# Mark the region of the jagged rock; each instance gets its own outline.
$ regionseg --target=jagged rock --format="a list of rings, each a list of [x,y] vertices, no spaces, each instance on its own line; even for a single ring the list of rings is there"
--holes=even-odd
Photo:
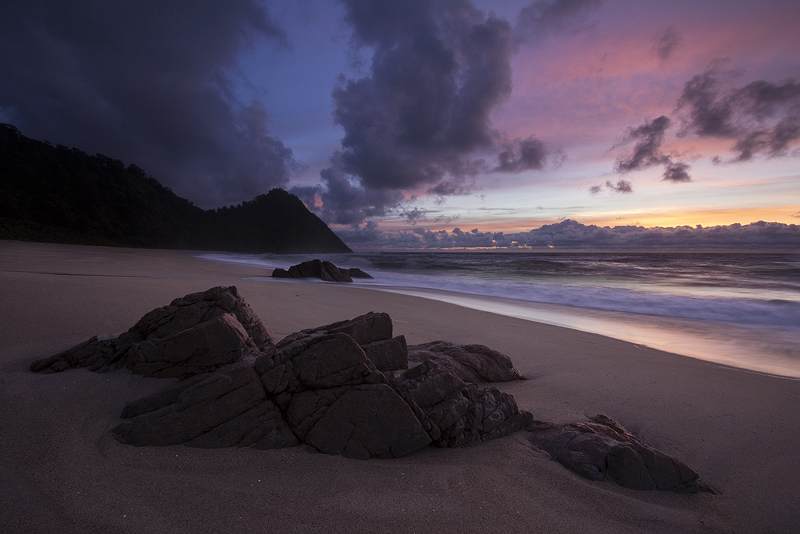
[[[408,349],[405,337],[401,335],[390,339],[377,341],[361,345],[367,357],[376,367],[380,371],[385,372],[399,370],[407,368],[408,364]]]
[[[31,364],[34,372],[58,372],[75,366],[100,371],[124,367],[147,376],[184,378],[180,381],[124,407],[122,422],[111,431],[120,442],[137,445],[177,445],[209,448],[238,446],[265,449],[286,447],[304,443],[321,452],[355,458],[384,458],[404,456],[430,444],[443,448],[470,445],[523,429],[532,430],[531,441],[567,467],[591,479],[610,479],[629,488],[695,492],[706,487],[699,484],[697,474],[680,462],[645,445],[611,419],[599,415],[590,422],[561,426],[533,422],[531,413],[520,411],[513,397],[494,388],[480,388],[479,383],[525,379],[507,356],[481,345],[458,345],[437,341],[407,348],[404,336],[392,337],[392,322],[388,314],[371,312],[356,318],[294,333],[274,344],[267,330],[234,287],[218,287],[176,299],[168,306],[151,311],[125,333],[112,340],[91,339],[57,355]]]
[[[530,437],[531,443],[544,450],[555,460],[583,477],[593,480],[611,480],[624,487],[639,490],[656,490],[682,493],[713,492],[710,488],[700,483],[698,474],[680,461],[644,444],[614,420],[603,415],[597,415],[588,422],[576,423],[559,426],[549,423],[537,423]]]
[[[352,282],[352,278],[349,272],[345,269],[341,269],[337,267],[332,263],[328,261],[322,261],[318,259],[314,259],[289,267],[288,271],[280,268],[273,270],[272,277],[285,278],[319,278],[325,281],[338,282]]]
[[[310,390],[294,396],[288,410],[288,419],[305,443],[321,452],[359,459],[401,457],[427,446],[431,439],[409,405],[387,384],[363,384],[347,388],[337,388],[333,390]]]
[[[70,368],[87,367],[91,370],[101,372],[125,367],[138,374],[157,377],[177,377],[205,372],[239,360],[244,355],[251,355],[274,349],[274,344],[266,328],[235,288],[235,286],[214,288],[173,300],[171,304],[151,311],[144,316],[127,332],[112,340],[98,340],[96,336],[68,350],[45,359],[33,362],[30,368],[35,372],[59,372]]]
[[[440,368],[445,369],[457,376],[463,381],[475,384],[486,382],[500,382],[525,379],[524,375],[514,368],[510,358],[504,354],[480,344],[458,345],[442,341],[434,341],[408,347],[408,358],[410,362],[419,363],[430,361],[438,363]]]
[[[385,333],[384,314],[369,314],[353,320],[323,327],[305,336],[291,337],[278,343],[275,353],[262,356],[256,360],[255,367],[267,392],[275,396],[278,403],[286,412],[289,425],[303,442],[322,452],[359,458],[403,456],[427,445],[432,441],[408,404],[388,385],[385,377],[368,358],[354,338],[344,331],[366,340]],[[370,324],[378,326],[376,335],[376,328],[366,328]],[[335,333],[318,335],[320,331]]]
[[[374,279],[374,277],[365,272],[359,268],[348,268],[347,271],[350,275],[353,278],[370,279]]]
[[[289,267],[288,271],[281,268],[274,269],[271,276],[278,278],[319,278],[325,281],[338,282],[352,282],[354,278],[372,279],[373,277],[365,272],[358,268],[339,268],[329,261],[322,261],[318,259],[314,259]]]
[[[316,338],[336,333],[343,333],[348,335],[360,345],[366,345],[374,342],[392,339],[393,326],[390,316],[385,313],[370,312],[353,319],[338,322],[310,329],[303,330],[289,335],[278,342],[276,346],[284,350],[300,351],[309,343]]]
[[[278,448],[296,445],[298,441],[287,425],[280,410],[267,395],[251,363],[242,362],[211,373],[200,375],[184,381],[128,404],[121,415],[126,420],[111,431],[120,442],[138,445],[164,445],[185,444],[189,446],[206,448],[240,446],[248,446],[258,448]]]
[[[512,396],[501,392],[495,388],[485,389],[466,383],[439,362],[427,361],[392,379],[392,385],[407,402],[424,414],[422,418],[423,426],[430,434],[434,444],[440,447],[452,447],[470,445],[490,439],[498,438],[530,426],[532,415],[526,412],[521,412]]]
[[[275,395],[299,393],[308,389],[321,389],[362,384],[375,384],[387,382],[385,378],[366,357],[363,351],[353,338],[343,332],[311,338],[304,343],[296,342],[284,345],[279,344],[275,353],[262,355],[255,362],[255,367],[268,393]]]

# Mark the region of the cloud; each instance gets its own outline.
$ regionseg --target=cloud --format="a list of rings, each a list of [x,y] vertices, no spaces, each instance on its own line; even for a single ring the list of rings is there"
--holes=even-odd
[[[525,139],[519,139],[504,143],[498,157],[498,164],[494,170],[500,172],[517,173],[528,170],[542,170],[547,164],[560,165],[566,157],[562,152],[550,150],[541,140],[531,136]]]
[[[687,163],[673,160],[674,156],[666,153],[662,149],[666,130],[670,127],[671,121],[667,116],[663,115],[651,121],[646,121],[640,126],[628,129],[622,141],[614,147],[626,144],[636,141],[633,149],[628,153],[618,157],[614,168],[615,172],[622,174],[664,164],[665,168],[663,180],[675,183],[692,181],[688,172],[690,167]],[[627,190],[621,190],[611,185],[611,181],[606,183],[608,187],[619,192],[632,192],[629,186]],[[617,184],[624,183],[630,186],[628,182],[621,181]]]
[[[688,171],[692,168],[687,163],[681,162],[671,162],[667,165],[663,176],[663,180],[675,183],[692,181]]]
[[[392,189],[376,189],[364,187],[358,178],[343,171],[342,152],[336,152],[331,158],[331,166],[321,171],[320,175],[325,185],[325,189],[320,194],[323,204],[320,214],[323,219],[330,223],[350,225],[358,225],[368,217],[381,216],[386,215],[388,209],[398,207],[403,199],[402,192]]]
[[[697,75],[686,83],[677,104],[677,112],[682,116],[682,135],[691,133],[701,137],[711,137],[735,140],[732,150],[734,154],[733,162],[749,161],[758,154],[774,157],[785,155],[791,144],[800,139],[800,84],[791,78],[777,83],[759,80],[738,88],[730,87],[729,79],[739,73],[723,70],[724,62],[716,61],[703,74]]]
[[[669,118],[663,115],[634,128],[629,128],[621,144],[625,144],[636,140],[636,142],[632,151],[626,155],[618,157],[615,166],[615,172],[626,173],[631,171],[643,169],[656,165],[668,164],[671,158],[662,152],[661,147],[664,141],[665,132],[671,123]]]
[[[336,232],[353,249],[403,248],[408,249],[485,248],[497,248],[547,250],[680,250],[723,249],[727,250],[786,249],[795,250],[800,242],[800,225],[760,221],[745,225],[737,224],[710,227],[690,226],[645,228],[640,226],[599,227],[595,225],[586,225],[569,219],[526,232],[511,233],[497,232],[482,232],[476,228],[468,232],[455,228],[449,232],[444,230],[432,231],[417,227],[408,231],[382,231],[373,220],[362,228]]]
[[[619,180],[615,185],[610,181],[606,181],[606,186],[613,191],[619,193],[632,193],[633,189],[631,183],[625,180]]]
[[[514,29],[517,40],[521,42],[537,42],[541,40],[553,31],[560,31],[583,26],[584,18],[589,12],[602,4],[602,0],[565,0],[543,1],[536,1],[521,9]]]
[[[280,48],[288,42],[261,3],[254,0],[209,1],[139,2],[7,0],[0,7],[0,106],[5,121],[14,123],[28,136],[99,152],[137,164],[181,194],[204,206],[244,200],[286,183],[294,164],[291,151],[267,131],[268,112],[260,101],[239,102],[233,93],[239,53],[257,42],[271,42]]]
[[[445,196],[470,193],[476,186],[476,176],[493,171],[518,173],[542,168],[552,155],[544,143],[532,136],[520,140],[500,141],[503,136],[492,128],[490,112],[511,94],[511,57],[515,49],[510,22],[477,9],[470,0],[415,0],[403,3],[343,0],[354,46],[372,50],[369,75],[356,79],[343,79],[333,92],[334,121],[344,129],[340,152],[321,176],[326,185],[343,186],[341,191],[322,195],[328,220],[362,222],[369,216],[396,208],[405,191],[423,191],[428,195]],[[348,187],[340,180],[345,180],[360,194],[342,194]],[[364,201],[359,213],[358,200]]]
[[[682,41],[680,33],[672,26],[670,26],[656,37],[653,46],[653,53],[662,61],[666,61],[671,57],[673,53],[680,45]]]

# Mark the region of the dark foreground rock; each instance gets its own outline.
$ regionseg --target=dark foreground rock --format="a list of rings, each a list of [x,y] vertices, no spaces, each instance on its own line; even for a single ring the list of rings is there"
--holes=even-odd
[[[45,359],[33,362],[30,369],[35,372],[59,372],[70,368],[87,367],[93,371],[102,372],[122,368],[126,368],[137,374],[153,377],[179,377],[206,372],[240,360],[244,356],[256,354],[274,347],[272,338],[266,328],[235,288],[231,286],[214,288],[173,300],[171,304],[149,312],[125,333],[114,339],[100,340],[96,337],[65,351]]]
[[[544,450],[555,460],[583,477],[593,480],[610,480],[624,487],[639,490],[656,490],[682,493],[713,492],[710,488],[700,483],[698,474],[680,461],[644,444],[614,420],[603,415],[597,415],[588,422],[575,423],[559,426],[548,423],[538,423],[530,438],[531,443]]]
[[[516,369],[508,356],[480,344],[458,345],[442,341],[435,341],[427,343],[408,347],[408,360],[415,363],[435,362],[443,369],[457,376],[463,381],[475,384],[486,382],[501,382],[525,379],[524,375]]]
[[[393,386],[412,407],[423,415],[421,419],[434,444],[439,447],[453,447],[470,445],[487,440],[502,437],[510,433],[530,427],[533,415],[519,410],[513,397],[494,388],[480,388],[473,384],[468,384],[440,362],[427,361],[391,379]]]
[[[80,366],[100,372],[124,367],[144,376],[183,378],[152,394],[127,403],[112,434],[120,442],[139,446],[244,447],[271,449],[304,444],[319,452],[360,459],[401,457],[427,446],[460,447],[498,438],[520,430],[532,430],[530,441],[567,467],[592,480],[611,480],[630,489],[693,492],[709,489],[698,482],[698,474],[679,461],[645,445],[611,419],[600,415],[588,422],[560,426],[533,421],[532,414],[520,410],[511,395],[481,384],[525,379],[507,356],[482,345],[460,345],[438,341],[407,347],[404,336],[394,336],[389,314],[370,312],[359,317],[293,333],[276,343],[234,287],[217,287],[174,300],[171,304],[149,312],[125,333],[112,340],[91,339],[68,350],[30,365],[33,372],[57,372]]]
[[[295,445],[299,442],[284,420],[282,412],[267,395],[251,363],[238,363],[218,371],[193,377],[128,404],[122,412],[123,423],[113,429],[112,433],[121,442],[143,446],[184,444],[195,447],[210,448],[244,446],[260,449],[280,448]]]
[[[338,282],[352,282],[354,278],[365,278],[372,279],[373,277],[358,268],[354,268],[346,269],[337,267],[332,262],[315,259],[291,266],[288,270],[280,268],[273,269],[272,277],[281,278],[318,278],[325,281]]]
[[[79,366],[100,372],[124,367],[145,376],[185,378],[148,396],[129,403],[122,412],[123,421],[111,431],[118,441],[135,445],[183,445],[208,448],[237,446],[264,449],[287,447],[303,443],[320,452],[361,459],[402,457],[432,443],[440,447],[462,446],[500,437],[525,427],[533,417],[519,410],[512,396],[464,382],[460,374],[473,381],[495,380],[499,375],[520,380],[507,357],[484,347],[476,351],[438,341],[436,358],[418,361],[408,370],[408,350],[404,336],[393,336],[393,325],[388,313],[373,313],[292,334],[276,343],[234,287],[219,287],[184,297],[149,313],[124,334],[110,341],[93,339],[30,366],[34,372],[56,372]],[[471,375],[461,368],[467,360]],[[505,373],[487,371],[502,367]]]

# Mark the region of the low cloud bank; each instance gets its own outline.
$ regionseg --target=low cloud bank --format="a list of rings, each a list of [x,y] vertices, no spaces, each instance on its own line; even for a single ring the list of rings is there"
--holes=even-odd
[[[595,225],[585,225],[570,219],[525,232],[511,233],[498,232],[464,231],[460,229],[433,231],[422,228],[400,231],[382,231],[373,221],[358,229],[342,230],[336,232],[352,249],[440,249],[463,248],[558,250],[686,250],[719,249],[732,250],[789,249],[800,250],[800,225],[761,221],[743,225],[738,223],[727,226],[701,227],[681,226],[668,228],[632,226],[600,227]]]

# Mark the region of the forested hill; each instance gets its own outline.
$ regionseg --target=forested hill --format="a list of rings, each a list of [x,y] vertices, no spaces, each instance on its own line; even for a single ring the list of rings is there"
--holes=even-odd
[[[99,154],[92,156],[78,149],[25,138],[13,125],[0,124],[0,239],[130,247],[169,248],[261,253],[333,253],[352,252],[323,221],[309,211],[298,198],[279,188],[234,207],[205,210],[178,196],[133,164],[126,166],[120,161]]]

